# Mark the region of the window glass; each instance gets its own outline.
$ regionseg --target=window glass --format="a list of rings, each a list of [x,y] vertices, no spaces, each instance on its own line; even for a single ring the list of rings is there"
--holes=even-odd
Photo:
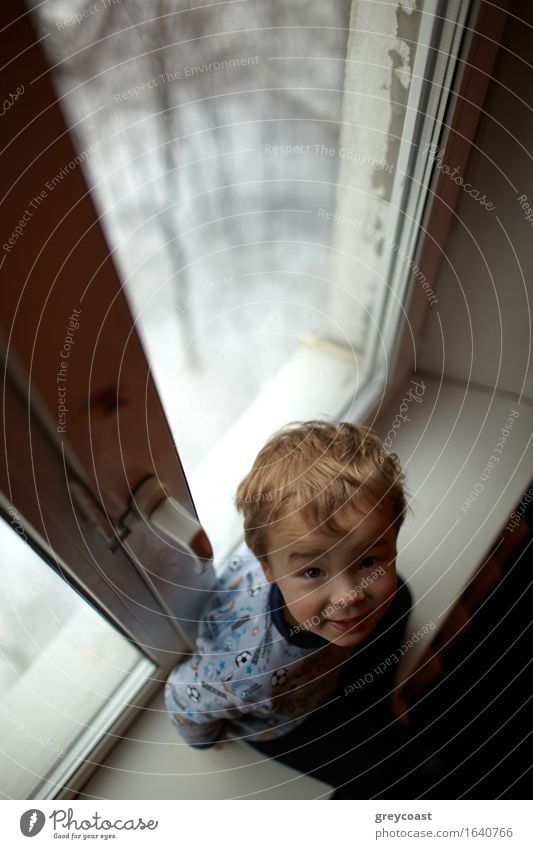
[[[381,352],[375,348],[388,291],[388,270],[395,251],[404,164],[401,153],[422,17],[421,3],[351,3],[346,0],[282,0],[183,4],[178,0],[111,2],[88,7],[78,0],[35,3],[36,20],[53,64],[54,81],[78,144],[78,165],[84,168],[137,323],[201,519],[220,557],[238,541],[241,526],[232,504],[233,492],[263,442],[276,428],[295,419],[349,416],[363,386],[378,376],[376,357],[389,351],[394,340],[380,338]]]
[[[42,787],[56,771],[67,772],[72,750],[85,737],[104,730],[106,725],[98,722],[102,715],[122,711],[127,705],[120,688],[129,683],[140,667],[156,669],[142,654],[99,613],[68,585],[29,545],[17,511],[11,507],[7,519],[0,519],[0,590],[0,792],[7,798],[37,798]]]

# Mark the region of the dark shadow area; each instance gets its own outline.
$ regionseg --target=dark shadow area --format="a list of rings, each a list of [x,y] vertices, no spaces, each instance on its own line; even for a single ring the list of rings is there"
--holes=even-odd
[[[532,631],[533,591],[532,586],[533,552],[532,541],[533,513],[530,503],[521,519],[527,531],[513,556],[504,561],[501,580],[472,616],[464,635],[442,654],[444,674],[434,686],[419,697],[410,710],[413,740],[409,757],[415,765],[415,775],[399,779],[399,798],[467,799],[529,799],[531,789],[532,745],[533,646]]]

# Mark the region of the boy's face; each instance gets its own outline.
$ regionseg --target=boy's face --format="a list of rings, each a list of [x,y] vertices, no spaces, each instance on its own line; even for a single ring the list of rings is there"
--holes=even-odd
[[[365,641],[385,614],[392,602],[397,583],[396,568],[396,546],[397,532],[390,509],[357,513],[350,507],[338,514],[339,523],[347,529],[344,535],[334,535],[323,526],[314,530],[297,513],[277,523],[275,533],[268,533],[269,550],[268,561],[262,562],[263,571],[268,581],[277,583],[285,603],[284,616],[289,626],[309,631],[340,646],[354,647]]]

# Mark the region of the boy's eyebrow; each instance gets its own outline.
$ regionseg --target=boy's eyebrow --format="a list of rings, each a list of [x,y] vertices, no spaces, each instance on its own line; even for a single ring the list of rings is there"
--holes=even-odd
[[[289,556],[289,560],[293,559],[314,557],[321,556],[325,553],[323,550],[312,550],[308,551],[302,551],[292,552]]]
[[[318,557],[330,553],[330,550],[310,550],[308,551],[300,551],[292,552],[289,556],[288,560],[314,557]],[[377,547],[381,547],[387,543],[387,540],[383,536],[369,543],[364,542],[353,549],[356,551],[366,551]]]

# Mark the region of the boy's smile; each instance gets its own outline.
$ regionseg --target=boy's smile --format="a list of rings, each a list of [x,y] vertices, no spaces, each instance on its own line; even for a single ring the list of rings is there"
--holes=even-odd
[[[277,583],[285,603],[284,616],[289,626],[314,633],[340,646],[353,647],[365,641],[386,613],[393,599],[397,584],[395,560],[397,531],[391,509],[373,509],[365,513],[357,512],[351,507],[347,507],[338,515],[339,524],[346,528],[345,535],[336,535],[321,526],[313,530],[299,513],[277,522],[275,534],[269,531],[269,553],[267,559],[262,561],[262,567],[267,580]]]

